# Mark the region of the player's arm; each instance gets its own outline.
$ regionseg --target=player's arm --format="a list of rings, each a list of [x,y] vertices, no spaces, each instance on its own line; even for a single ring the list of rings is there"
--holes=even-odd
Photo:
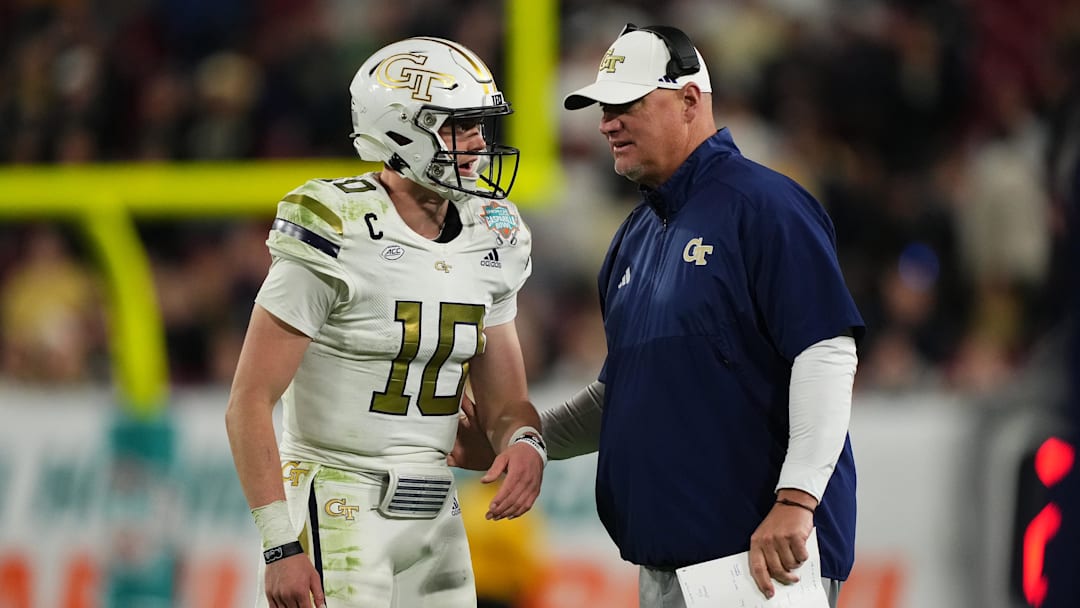
[[[263,549],[287,556],[272,562],[267,558],[266,591],[272,605],[311,606],[312,596],[317,607],[325,602],[317,573],[309,560],[302,554],[289,554],[298,548],[298,540],[289,519],[281,477],[281,465],[272,417],[273,408],[293,378],[311,338],[276,318],[257,303],[254,308],[237,366],[226,412],[226,428],[238,477],[263,539]]]
[[[255,304],[238,362],[226,412],[226,427],[238,476],[250,508],[254,509],[285,498],[281,476],[281,465],[272,417],[273,409],[295,374],[304,353],[310,342],[310,338],[269,313],[260,304]]]
[[[823,494],[843,448],[849,425],[853,382],[857,364],[856,346],[852,336],[839,336],[813,344],[797,356],[793,364],[789,392],[789,446],[777,486],[777,500],[770,512],[751,537],[750,562],[751,572],[761,591],[771,598],[773,590],[771,578],[787,584],[798,579],[791,572],[809,558],[805,544],[814,524],[814,512]]]
[[[471,360],[469,374],[475,400],[475,417],[480,429],[484,431],[496,455],[493,463],[481,480],[487,484],[506,474],[501,487],[492,502],[487,517],[491,519],[520,516],[530,509],[539,493],[546,459],[546,448],[540,435],[540,418],[528,396],[524,362],[515,322],[511,321],[485,329],[486,345],[484,352]]]
[[[343,291],[341,283],[311,270],[302,262],[277,258],[274,262],[256,300],[234,378],[226,414],[226,427],[238,476],[261,536],[266,560],[266,594],[271,606],[307,606],[323,604],[323,592],[318,574],[309,560],[300,554],[296,529],[291,522],[283,488],[280,457],[272,417],[273,409],[295,375],[307,348]]]

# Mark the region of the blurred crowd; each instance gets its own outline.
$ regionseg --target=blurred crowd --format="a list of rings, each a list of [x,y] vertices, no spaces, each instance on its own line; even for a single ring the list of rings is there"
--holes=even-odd
[[[857,391],[945,390],[974,395],[990,394],[1020,373],[1038,345],[1059,331],[1067,315],[1064,294],[1064,183],[1077,157],[1076,87],[1080,70],[1080,3],[1075,0],[691,0],[612,2],[561,1],[559,94],[593,79],[598,60],[625,22],[674,24],[689,32],[711,68],[717,123],[729,127],[745,155],[797,179],[823,202],[835,222],[842,268],[869,327],[860,355]],[[13,164],[350,156],[348,82],[368,53],[395,39],[420,34],[458,39],[488,61],[505,91],[512,76],[504,70],[505,5],[500,1],[224,0],[0,0],[0,163]],[[518,322],[532,380],[587,380],[599,370],[604,348],[594,278],[610,235],[638,197],[633,185],[612,173],[609,153],[597,130],[598,112],[558,113],[567,189],[525,213],[535,236],[535,273],[522,295]],[[0,380],[37,383],[106,382],[109,377],[102,284],[76,227],[57,223],[0,223]],[[255,292],[270,261],[263,244],[276,201],[267,201],[268,217],[242,221],[141,222],[166,326],[172,380],[177,384],[229,383]]]

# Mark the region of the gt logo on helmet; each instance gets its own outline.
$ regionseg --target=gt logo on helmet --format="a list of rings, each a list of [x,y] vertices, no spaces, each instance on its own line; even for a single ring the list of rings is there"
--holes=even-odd
[[[498,119],[511,113],[511,106],[497,87],[489,69],[475,53],[455,42],[433,37],[415,37],[393,43],[372,54],[357,71],[349,87],[352,100],[353,145],[361,159],[382,162],[402,176],[442,196],[460,202],[473,195],[490,201],[507,198],[517,173],[520,150],[496,141]],[[482,125],[481,139],[469,141],[468,149],[462,148],[451,127],[476,124]],[[449,136],[445,140],[441,130],[445,127]]]
[[[424,64],[429,60],[427,55],[409,53],[392,55],[380,64],[377,70],[377,77],[380,83],[390,88],[407,89],[412,89],[411,97],[419,101],[432,101],[431,90],[432,85],[445,89],[451,89],[456,81],[451,75],[423,69]]]

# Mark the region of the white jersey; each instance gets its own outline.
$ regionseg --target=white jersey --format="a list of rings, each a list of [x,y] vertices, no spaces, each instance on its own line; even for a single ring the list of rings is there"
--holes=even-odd
[[[405,223],[373,173],[349,178],[309,181],[283,198],[267,243],[274,258],[300,264],[326,278],[337,294],[315,321],[291,312],[305,305],[303,289],[263,289],[255,300],[274,315],[310,334],[313,340],[283,398],[283,435],[280,447],[282,460],[303,460],[351,470],[384,470],[396,464],[431,464],[443,462],[455,440],[459,405],[470,358],[484,351],[483,328],[512,321],[516,314],[516,294],[531,272],[531,236],[513,203],[473,198],[451,204],[443,237],[434,242],[415,233]]]

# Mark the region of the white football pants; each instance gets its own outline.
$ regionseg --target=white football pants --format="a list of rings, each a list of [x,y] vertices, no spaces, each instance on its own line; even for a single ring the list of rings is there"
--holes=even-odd
[[[387,484],[386,475],[343,471],[311,463],[293,461],[283,464],[286,494],[291,518],[306,554],[320,572],[328,608],[475,608],[477,602],[470,555],[455,486],[434,519],[402,519],[386,517],[377,509]],[[260,556],[256,607],[268,606],[265,590],[265,567]]]

